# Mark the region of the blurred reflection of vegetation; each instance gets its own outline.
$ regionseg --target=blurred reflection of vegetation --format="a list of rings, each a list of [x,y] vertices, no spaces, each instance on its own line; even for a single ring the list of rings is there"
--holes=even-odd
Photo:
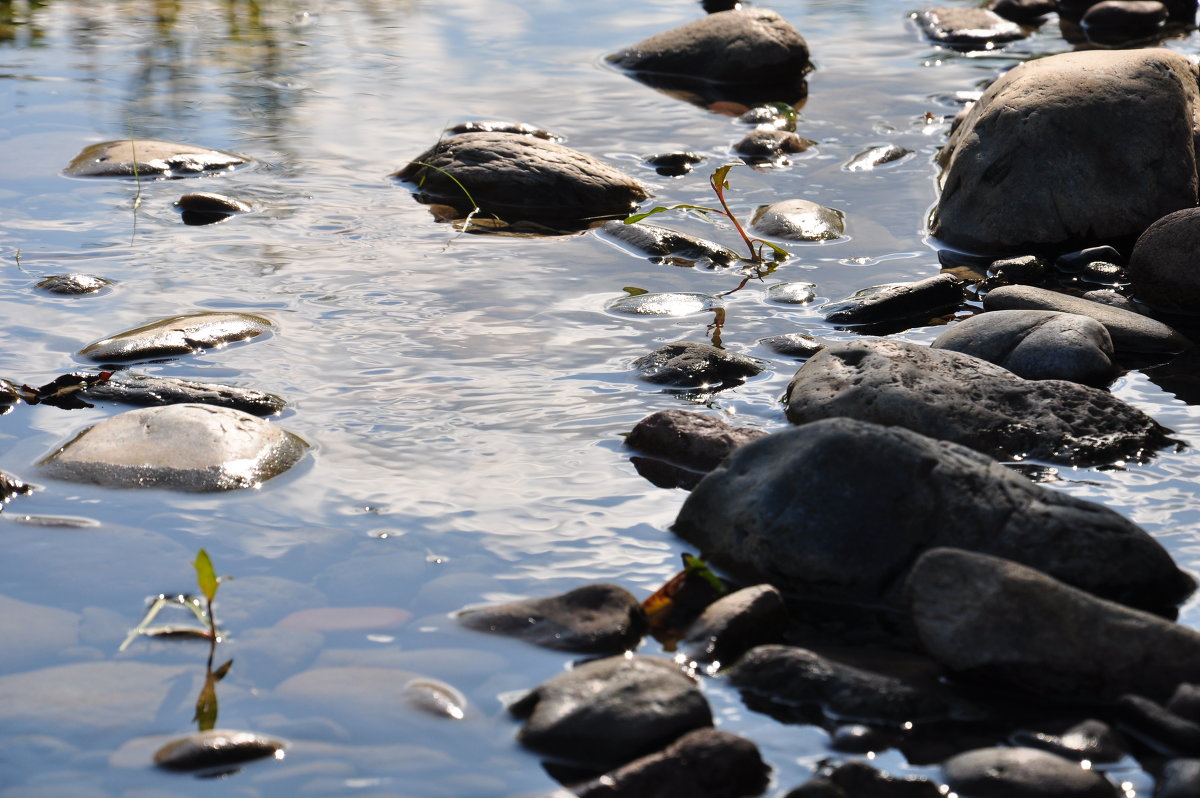
[[[44,31],[36,24],[35,12],[47,4],[38,0],[0,0],[0,47],[8,46],[27,47],[37,46],[44,37]]]

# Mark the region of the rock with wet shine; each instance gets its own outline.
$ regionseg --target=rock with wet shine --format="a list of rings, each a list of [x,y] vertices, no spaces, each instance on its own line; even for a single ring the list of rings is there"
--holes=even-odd
[[[1193,798],[1200,793],[1200,758],[1180,758],[1169,761],[1163,769],[1161,777],[1158,781],[1154,798]]]
[[[584,586],[557,596],[508,602],[493,606],[468,609],[459,614],[459,621],[471,629],[516,637],[547,648],[591,654],[613,654],[636,648],[649,625],[639,601],[626,590],[616,585],[601,583]]]
[[[129,139],[94,144],[83,150],[63,171],[68,177],[177,178],[225,172],[248,163],[250,159],[243,156],[192,145],[153,140]]]
[[[734,573],[807,598],[897,605],[908,568],[922,550],[951,546],[1018,560],[1084,589],[1135,605],[1157,608],[1176,605],[1191,593],[1195,585],[1157,541],[1136,525],[1107,508],[1034,483],[984,455],[951,442],[932,439],[907,430],[839,417],[809,423],[795,429],[775,433],[740,447],[699,483],[682,505],[672,530],[716,563]]]
[[[721,302],[715,297],[706,294],[674,292],[672,293],[645,293],[621,297],[608,303],[607,309],[611,312],[635,316],[681,316],[713,311],[721,306]]]
[[[821,763],[812,779],[789,792],[784,798],[941,798],[944,794],[940,785],[926,778],[917,776],[897,776],[880,771],[861,761],[827,761]]]
[[[165,744],[154,754],[154,763],[164,769],[182,771],[194,771],[226,767],[257,759],[277,756],[287,747],[283,741],[254,732],[213,729],[191,734]]]
[[[759,207],[752,216],[751,223],[756,232],[764,235],[799,241],[826,241],[840,239],[845,233],[845,216],[842,212],[807,200],[791,199]]]
[[[1200,209],[1188,208],[1167,215],[1156,221],[1138,238],[1128,265],[1128,271],[1136,297],[1153,306],[1167,311],[1188,314],[1200,313],[1200,275],[1195,267],[1194,253],[1200,242]]]
[[[788,620],[788,613],[781,593],[773,586],[764,584],[744,588],[722,597],[706,607],[699,617],[689,625],[677,648],[692,661],[702,663],[732,663],[746,651],[754,646],[776,642],[781,639]]]
[[[526,123],[520,123],[492,120],[464,122],[447,128],[446,133],[453,134],[484,132],[489,133],[503,133],[529,136],[550,141],[562,141],[564,137],[533,125]]]
[[[734,145],[734,150],[748,162],[754,165],[785,162],[787,155],[803,153],[817,143],[786,130],[767,128],[758,128],[748,133]]]
[[[1050,14],[1056,11],[1056,0],[994,0],[987,8],[1002,17],[1019,24],[1036,24]]]
[[[787,391],[787,418],[794,424],[841,416],[874,423],[903,427],[932,437],[956,442],[1001,459],[1029,457],[1077,465],[1093,465],[1130,457],[1146,457],[1170,443],[1168,431],[1144,413],[1103,390],[1064,380],[1025,380],[1003,368],[967,354],[895,340],[875,339],[833,344],[806,361],[796,373]]]
[[[890,284],[861,290],[848,299],[826,305],[823,309],[828,322],[841,325],[873,325],[910,319],[921,320],[955,309],[965,301],[966,296],[961,282],[951,275],[941,274],[915,282]]]
[[[73,274],[56,275],[42,279],[37,284],[37,288],[48,293],[70,296],[96,294],[113,286],[110,280],[94,275],[73,273]]]
[[[740,384],[763,371],[763,366],[753,358],[729,352],[709,344],[693,342],[680,342],[666,345],[634,361],[633,368],[648,382],[682,388],[720,389]]]
[[[809,335],[798,333],[786,333],[762,339],[758,342],[765,345],[778,354],[799,359],[805,359],[810,357],[823,349],[826,344]]]
[[[763,430],[746,427],[733,427],[721,419],[709,414],[680,409],[669,409],[654,413],[638,422],[626,438],[626,446],[645,455],[669,461],[694,470],[707,472],[716,466],[737,447],[768,434]]]
[[[203,404],[231,408],[259,416],[269,416],[281,412],[285,405],[284,400],[275,395],[258,390],[219,384],[120,372],[103,381],[78,391],[82,398],[144,406],[156,406],[185,403]]]
[[[472,209],[464,187],[484,215],[495,214],[505,219],[556,222],[577,222],[587,218],[629,214],[649,194],[634,179],[595,158],[556,143],[528,135],[494,132],[470,132],[443,138],[391,177],[413,184],[418,201],[451,205],[466,213]]]
[[[1027,61],[1000,76],[984,93],[955,128],[938,157],[942,169],[941,194],[929,226],[933,236],[960,250],[999,255],[1133,239],[1165,214],[1197,205],[1197,165],[1193,140],[1200,128],[1200,89],[1197,85],[1197,67],[1183,55],[1163,49],[1065,52]],[[1103,168],[1079,168],[1079,164],[1104,164]]]
[[[1025,38],[1026,34],[1021,27],[989,10],[981,8],[936,7],[917,12],[915,18],[918,24],[929,38],[935,43],[963,49],[988,49],[996,45]]]
[[[96,341],[83,348],[78,354],[94,362],[106,363],[156,359],[198,353],[227,344],[256,338],[270,332],[273,326],[270,320],[261,316],[243,313],[194,313],[167,318]]]
[[[546,755],[600,767],[614,767],[662,749],[689,731],[713,725],[709,706],[694,680],[668,661],[638,656],[619,656],[590,661],[549,679],[511,706],[509,711],[524,722],[517,739],[531,749]]]
[[[909,574],[907,592],[912,621],[925,651],[962,678],[1057,700],[1112,700],[1129,693],[1164,701],[1180,683],[1200,679],[1200,632],[1071,586],[1029,566],[987,554],[940,547],[922,554]]]
[[[1015,732],[1010,741],[1015,745],[1043,749],[1065,758],[1102,764],[1117,762],[1127,754],[1119,734],[1107,723],[1094,719],[1087,719],[1072,726],[1059,734],[1025,731]]]
[[[1156,0],[1105,0],[1090,7],[1081,18],[1080,23],[1088,39],[1101,44],[1118,44],[1152,38],[1161,31],[1168,17],[1166,6]]]
[[[651,257],[677,259],[693,261],[707,261],[718,266],[728,266],[739,262],[740,258],[737,253],[714,242],[658,226],[640,223],[628,224],[613,219],[600,227],[604,235]]]
[[[914,151],[894,144],[876,146],[855,155],[845,164],[844,168],[849,171],[856,172],[873,170],[878,167],[897,162]]]
[[[1082,768],[1079,764],[1047,752],[1029,748],[987,748],[964,752],[945,761],[942,766],[947,785],[957,793],[974,798],[1118,798],[1124,794],[1098,771]]]
[[[300,438],[265,420],[237,410],[198,404],[178,404],[127,411],[109,418],[85,430],[38,463],[43,473],[53,478],[116,487],[160,487],[195,492],[210,492],[257,486],[291,468],[304,457],[308,447]]]

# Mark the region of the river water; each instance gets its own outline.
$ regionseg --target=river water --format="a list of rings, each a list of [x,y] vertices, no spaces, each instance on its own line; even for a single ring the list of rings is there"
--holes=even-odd
[[[35,462],[81,429],[121,410],[19,406],[0,420],[0,468],[42,486],[0,514],[0,796],[328,795],[486,796],[546,793],[555,786],[535,756],[518,747],[502,701],[564,669],[571,657],[460,629],[450,614],[468,604],[561,592],[591,581],[617,581],[643,598],[674,573],[686,548],[667,530],[686,494],[654,488],[632,468],[621,438],[641,416],[690,402],[632,377],[630,361],[667,342],[703,339],[712,314],[646,320],[605,311],[625,288],[717,294],[738,284],[736,272],[650,263],[591,234],[540,238],[458,234],[387,177],[460,121],[495,119],[538,124],[643,181],[659,203],[712,203],[706,179],[747,129],[734,119],[659,93],[605,66],[602,56],[702,14],[689,0],[652,0],[618,8],[572,0],[156,2],[0,2],[0,307],[5,323],[0,376],[33,386],[88,365],[74,354],[93,339],[180,313],[226,309],[264,314],[277,325],[271,338],[141,367],[139,371],[271,390],[290,402],[277,422],[313,445],[306,463],[257,489],[216,495],[97,488],[39,478]],[[813,307],[768,303],[767,285],[806,280],[828,301],[873,284],[932,276],[939,263],[923,227],[936,193],[932,157],[961,101],[1004,68],[1033,55],[1069,50],[1054,24],[1003,51],[959,55],[927,44],[899,0],[781,0],[772,6],[806,35],[816,64],[797,132],[819,144],[787,167],[732,170],[730,199],[740,216],[776,199],[807,198],[846,212],[849,237],[832,243],[791,246],[794,256],[774,274],[726,298],[725,347],[772,361],[766,374],[709,399],[707,410],[744,426],[783,428],[780,397],[797,364],[756,343],[765,336],[796,331],[842,340]],[[207,656],[204,644],[141,639],[118,651],[152,594],[196,591],[191,561],[202,546],[224,576],[216,614],[229,633],[217,656],[235,662],[219,686],[220,726],[273,733],[294,743],[288,756],[215,781],[173,776],[147,766],[161,741],[189,731]],[[1108,504],[1160,538],[1183,567],[1200,572],[1200,455],[1190,447],[1121,469],[1062,470],[1051,487]],[[59,173],[88,144],[131,137],[193,143],[252,156],[254,166],[216,178],[168,181],[71,180]],[[704,685],[720,726],[756,740],[774,769],[773,795],[798,785],[831,750],[819,727],[784,725],[746,709],[734,692],[711,680]],[[1200,439],[1197,411],[1135,371],[1112,389],[1190,442]],[[442,680],[463,693],[469,706],[463,721],[427,717],[404,706],[395,689],[415,674]],[[253,203],[258,212],[206,227],[184,226],[171,203],[188,190],[222,191]],[[35,290],[39,278],[71,272],[97,273],[116,284],[104,295],[65,298]],[[687,148],[707,159],[686,178],[661,177],[641,161],[646,155]],[[845,170],[853,154],[888,142],[916,151],[908,159],[870,173]],[[735,246],[734,232],[699,218],[675,217],[673,226]],[[927,772],[889,752],[878,763],[900,772]],[[1119,776],[1147,795],[1150,779],[1132,768]],[[1194,35],[1166,43],[1184,54],[1200,52]],[[928,343],[939,330],[921,327],[899,337]],[[1182,621],[1200,625],[1196,603],[1183,607]]]

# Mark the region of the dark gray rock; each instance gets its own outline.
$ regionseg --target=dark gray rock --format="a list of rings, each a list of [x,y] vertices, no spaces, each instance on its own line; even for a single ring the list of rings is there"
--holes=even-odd
[[[1048,310],[1089,316],[1104,325],[1108,331],[1118,356],[1123,353],[1177,353],[1192,348],[1191,342],[1176,330],[1144,315],[1112,306],[1032,286],[1002,286],[989,291],[984,298],[984,309],[989,310]]]
[[[1047,273],[1047,264],[1042,258],[1032,255],[1009,258],[999,259],[992,262],[989,269],[997,280],[1003,283],[1014,284],[1035,285],[1044,281]]]
[[[29,485],[18,478],[0,470],[0,504],[6,503],[16,496],[29,494],[34,490],[33,486]]]
[[[197,492],[205,492],[254,487],[294,466],[309,448],[301,439],[264,420],[234,409],[196,404],[175,404],[128,411],[104,420],[82,432],[38,463],[45,475],[70,481],[93,483],[111,487],[162,487]]]
[[[248,157],[186,144],[140,139],[103,142],[86,147],[62,172],[68,177],[111,177],[178,178],[229,171],[250,162]]]
[[[994,0],[988,7],[991,11],[1004,18],[1017,23],[1031,25],[1035,24],[1056,10],[1056,0]]]
[[[718,266],[728,266],[740,261],[740,256],[735,252],[714,242],[684,233],[657,226],[639,223],[629,224],[616,220],[607,222],[600,228],[605,235],[648,256],[693,261],[706,261]]]
[[[881,727],[857,723],[841,724],[830,733],[830,746],[833,750],[846,753],[865,754],[885,751],[895,747],[898,741],[898,735]]]
[[[538,753],[597,766],[617,766],[659,750],[691,730],[713,725],[709,706],[694,680],[667,661],[638,656],[617,656],[588,662],[547,680],[510,707],[512,714],[526,721],[518,733],[518,740]]]
[[[447,204],[465,212],[472,210],[462,188],[466,188],[484,215],[493,214],[511,220],[579,221],[586,217],[625,216],[650,195],[634,179],[594,158],[561,145],[532,136],[509,133],[473,132],[446,137],[391,176],[414,184],[418,201]]]
[[[232,197],[212,192],[194,192],[182,196],[173,204],[180,210],[182,221],[189,225],[203,225],[215,223],[236,215],[253,212],[253,207],[247,203]]]
[[[754,693],[761,700],[778,703],[791,707],[816,707],[833,716],[871,721],[907,722],[945,716],[950,708],[947,698],[936,686],[915,685],[893,677],[838,663],[806,649],[781,645],[763,645],[750,650],[727,672],[730,683],[740,689]]]
[[[1051,311],[1009,310],[979,314],[956,323],[932,342],[931,347],[969,354],[1000,366],[1023,378],[1032,380],[1061,379],[1099,387],[1107,386],[1117,374],[1111,339],[1105,327],[1090,317]]]
[[[1200,208],[1188,208],[1171,213],[1156,221],[1138,238],[1128,265],[1128,272],[1135,296],[1142,301],[1163,310],[1191,314],[1200,313],[1200,274],[1195,267],[1194,255],[1200,243]]]
[[[1148,739],[1157,750],[1168,750],[1177,755],[1200,756],[1200,725],[1176,714],[1157,702],[1139,695],[1127,694],[1118,699],[1117,708],[1120,719],[1125,726],[1138,736]]]
[[[1156,0],[1105,0],[1090,7],[1081,18],[1080,24],[1089,40],[1104,44],[1116,44],[1153,38],[1161,31],[1168,17],[1166,6]]]
[[[1117,786],[1096,771],[1083,769],[1079,764],[1041,750],[1025,748],[990,748],[969,751],[950,758],[942,765],[946,782],[953,791],[976,798],[1117,798],[1122,795]]]
[[[146,360],[198,353],[230,343],[252,339],[271,332],[272,323],[264,317],[245,313],[213,313],[188,314],[170,317],[93,342],[80,351],[78,355],[100,363]]]
[[[680,293],[646,293],[621,297],[607,304],[608,311],[626,315],[643,316],[681,316],[704,312],[711,312],[721,307],[721,302],[715,297],[706,294]]]
[[[1165,700],[1179,683],[1200,678],[1200,633],[1152,614],[1109,601],[1063,583],[1033,568],[993,556],[954,549],[934,549],[921,556],[911,570],[908,586],[912,620],[925,650],[950,670],[983,682],[1056,699],[1091,701],[1110,700],[1129,693]]]
[[[1200,723],[1200,685],[1188,683],[1184,683],[1179,685],[1167,704],[1167,708],[1178,715],[1194,722]]]
[[[775,129],[795,132],[798,115],[796,108],[776,102],[772,102],[751,108],[737,118],[740,123],[762,129]]]
[[[1125,756],[1125,748],[1117,733],[1105,722],[1093,719],[1087,719],[1071,727],[1059,735],[1040,732],[1020,731],[1013,734],[1011,741],[1014,745],[1042,749],[1065,758],[1104,764],[1117,762]]]
[[[787,391],[787,419],[796,424],[839,416],[903,427],[925,435],[959,443],[1003,460],[1028,457],[1078,465],[1094,465],[1128,457],[1146,457],[1170,443],[1168,431],[1142,412],[1102,390],[1063,380],[1024,380],[1005,369],[967,354],[894,340],[866,339],[830,345],[800,366]]]
[[[616,66],[631,71],[673,75],[724,83],[777,83],[789,78],[803,75],[812,69],[807,44],[801,35],[775,11],[761,8],[751,8],[718,12],[649,38],[609,56],[607,60]]]
[[[961,282],[949,274],[941,274],[912,283],[899,283],[863,289],[848,299],[825,305],[825,318],[829,323],[842,325],[869,325],[908,319],[927,318],[959,307],[965,300],[966,296]]]
[[[788,282],[775,284],[768,287],[766,294],[769,301],[791,305],[808,304],[816,299],[816,288],[815,284],[804,282]]]
[[[108,289],[112,286],[112,282],[104,278],[93,275],[75,274],[56,275],[42,279],[37,284],[38,289],[50,293],[64,295],[79,295],[94,294]]]
[[[854,156],[845,164],[844,168],[849,171],[869,171],[881,166],[897,162],[913,152],[913,151],[895,144],[888,144],[874,147],[859,153]]]
[[[644,163],[654,168],[659,175],[676,177],[690,173],[695,165],[704,161],[704,157],[692,152],[671,152],[650,155],[644,159]]]
[[[750,577],[808,597],[865,602],[896,601],[908,568],[924,549],[952,545],[1022,561],[1081,587],[1115,599],[1156,608],[1180,602],[1195,586],[1150,535],[1109,509],[1030,482],[990,458],[953,443],[928,438],[898,427],[883,427],[847,418],[833,418],[769,436],[742,446],[700,482],[683,505],[672,529],[715,562]]]
[[[661,751],[638,759],[594,781],[573,790],[580,798],[653,798],[660,796],[704,796],[708,798],[741,798],[758,795],[768,787],[770,770],[753,742],[728,732],[712,728],[701,728],[686,734]]]
[[[1197,67],[1183,56],[1160,48],[1120,51],[1088,51],[1058,54],[1026,61],[999,77],[956,127],[938,157],[943,168],[941,195],[931,220],[931,233],[954,248],[996,255],[1093,244],[1135,237],[1166,213],[1197,205],[1197,166],[1192,142],[1197,133]],[[1079,164],[1105,164],[1104,168],[1081,168]]]
[[[1142,315],[1146,315],[1144,306],[1138,305],[1122,294],[1111,288],[1089,290],[1081,295],[1082,299]]]
[[[278,396],[257,390],[232,386],[137,374],[117,373],[107,380],[82,389],[79,393],[82,398],[144,406],[155,406],[184,403],[204,404],[231,408],[259,416],[273,415],[282,411],[286,403]]]
[[[709,344],[690,342],[681,342],[666,345],[634,361],[632,365],[647,382],[681,388],[700,388],[714,390],[735,386],[763,371],[763,365],[755,359],[725,351]]]
[[[680,409],[669,409],[651,414],[637,423],[625,441],[627,446],[646,455],[666,460],[688,468],[707,472],[715,467],[736,448],[766,435],[764,430],[742,427],[733,427],[712,415]]]
[[[1099,245],[1072,252],[1065,253],[1056,257],[1054,264],[1055,268],[1069,274],[1077,274],[1083,272],[1088,265],[1096,261],[1111,262],[1122,262],[1121,254],[1113,247],[1108,245]]]
[[[476,630],[512,636],[547,648],[591,654],[613,654],[635,649],[649,626],[639,601],[626,590],[616,585],[602,583],[583,586],[558,596],[508,602],[494,606],[468,609],[461,612],[458,617],[465,626]]]
[[[928,779],[916,776],[898,777],[880,771],[861,761],[823,763],[811,780],[786,794],[785,798],[940,798],[944,794],[938,785]]]
[[[803,359],[810,357],[823,349],[827,345],[808,335],[797,333],[790,333],[777,335],[762,339],[758,342],[771,348],[774,352],[785,356]]]
[[[781,638],[788,619],[788,612],[780,592],[770,584],[744,588],[721,598],[706,607],[699,617],[687,627],[677,649],[690,660],[699,663],[730,663],[736,660],[747,650],[757,645],[776,642]]]
[[[804,152],[817,143],[790,131],[771,128],[758,128],[748,133],[734,145],[734,151],[750,164],[782,163],[786,162],[786,156]]]
[[[154,763],[165,770],[192,771],[226,767],[257,759],[275,756],[287,746],[283,741],[253,732],[215,729],[188,735],[165,744],[154,755]]]
[[[1194,758],[1181,758],[1172,760],[1167,763],[1157,784],[1154,794],[1154,798],[1193,798],[1200,793],[1200,759]]]
[[[842,212],[807,200],[793,199],[758,207],[752,216],[751,223],[756,232],[765,235],[799,241],[826,241],[841,238],[845,232],[845,216]]]
[[[927,36],[936,43],[960,49],[988,49],[996,45],[1025,38],[1027,34],[1020,26],[987,9],[956,7],[937,7],[916,12],[914,18]]]

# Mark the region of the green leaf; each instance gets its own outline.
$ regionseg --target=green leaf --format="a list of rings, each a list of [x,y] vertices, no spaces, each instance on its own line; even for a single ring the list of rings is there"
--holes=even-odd
[[[627,286],[622,288],[629,296],[637,296],[642,295],[648,293],[648,290],[633,286]]]
[[[197,582],[201,591],[209,601],[213,601],[217,592],[219,583],[209,556],[203,548],[197,552],[196,560],[192,563],[197,573]]]
[[[649,211],[643,213],[631,215],[623,220],[623,223],[627,225],[634,224],[652,215],[673,210],[673,208],[658,206]]]
[[[217,676],[211,671],[206,674],[206,680],[195,705],[193,721],[197,723],[199,731],[203,732],[215,728],[218,712],[218,703],[216,691]]]
[[[233,659],[230,659],[222,665],[217,668],[213,673],[214,680],[219,681],[225,677],[233,663]]]
[[[686,573],[702,578],[708,583],[717,591],[718,595],[724,594],[726,590],[724,583],[712,572],[706,562],[688,553],[683,553],[682,557]]]
[[[730,188],[727,178],[729,171],[738,164],[731,163],[723,165],[715,170],[710,177],[710,181],[715,191],[719,194],[721,190]]]

